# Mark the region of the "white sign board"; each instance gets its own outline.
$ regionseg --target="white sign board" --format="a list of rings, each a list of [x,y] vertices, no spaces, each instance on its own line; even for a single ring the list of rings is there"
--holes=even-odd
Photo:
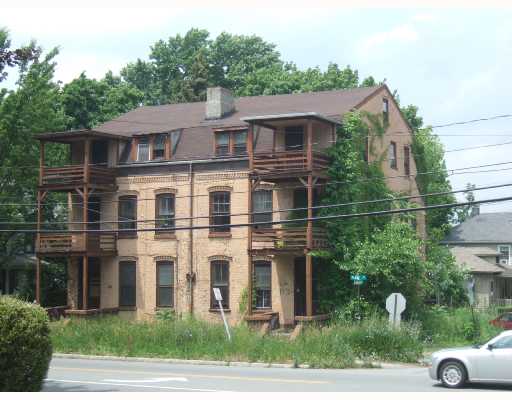
[[[215,299],[218,303],[221,314],[224,324],[227,336],[229,341],[231,341],[231,336],[229,328],[225,315],[222,304],[222,300],[223,300],[221,292],[219,288],[213,288],[213,291]]]
[[[406,300],[404,296],[400,293],[392,293],[386,300],[386,309],[389,313],[389,320],[391,324],[396,327],[400,325],[401,315],[406,308]]]
[[[219,288],[213,288],[214,296],[216,301],[220,301],[221,302],[223,300],[221,292]]]

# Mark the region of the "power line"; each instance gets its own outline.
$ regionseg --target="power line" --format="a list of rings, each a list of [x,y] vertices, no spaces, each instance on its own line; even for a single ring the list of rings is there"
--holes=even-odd
[[[225,228],[237,228],[264,225],[292,224],[298,222],[321,221],[335,219],[343,219],[372,216],[379,216],[408,213],[437,209],[452,208],[490,203],[496,203],[508,201],[512,201],[512,196],[465,202],[443,204],[427,206],[368,212],[348,214],[344,214],[321,216],[306,218],[299,218],[261,223],[262,222],[252,222],[232,224],[216,224],[188,226],[169,228],[144,228],[107,230],[101,229],[63,230],[55,230],[19,229],[15,230],[9,229],[0,229],[0,233],[67,233],[124,233],[147,232],[165,232],[183,230],[218,229]]]
[[[507,187],[511,187],[512,183],[500,184],[448,191],[436,192],[414,195],[395,197],[345,203],[331,204],[312,206],[311,209],[325,209],[358,205],[374,204],[416,199],[430,197],[453,194],[463,193]],[[94,224],[98,223],[105,224],[135,223],[166,222],[170,220],[175,221],[184,220],[211,219],[213,215],[207,215],[203,216],[150,219],[139,220],[127,219],[121,219],[110,221],[109,220],[82,222],[84,221],[64,221],[42,222],[43,225],[54,225],[69,224],[73,225],[88,224]],[[285,212],[300,211],[306,211],[309,207],[299,207],[295,208],[289,208],[258,212],[246,213],[223,214],[222,216],[236,217],[240,216],[261,215],[276,214]],[[0,224],[7,225],[34,225],[38,222],[18,222],[0,221]],[[260,221],[260,225],[265,223]]]
[[[467,174],[473,174],[504,171],[512,168],[508,168],[480,171],[468,171],[467,170],[512,164],[512,162],[505,162],[484,164],[445,170],[419,172],[415,175],[400,175],[371,178],[357,179],[357,181],[349,180],[343,181],[329,180],[328,182],[315,184],[316,187],[332,185],[347,184],[362,182],[385,181],[393,179],[407,178],[412,179],[424,175],[447,174],[448,176],[452,175]],[[280,191],[307,187],[303,185],[287,186],[280,186],[271,190],[276,191]],[[0,206],[36,206],[38,203],[0,203]],[[203,197],[207,197],[211,194],[208,193],[204,194],[174,196],[176,200],[178,198]],[[123,191],[110,191],[108,192],[97,192],[94,196],[100,196],[108,194],[119,194]],[[52,204],[69,205],[80,205],[83,203],[77,202],[57,202]],[[138,198],[137,201],[154,201],[155,197],[149,198]],[[231,194],[247,194],[247,191],[232,191]],[[104,203],[117,203],[121,200],[103,200]],[[189,186],[189,182],[185,184],[174,184],[171,189],[180,186]],[[225,184],[226,179],[215,181],[216,182],[221,182]],[[454,172],[456,171],[465,171],[467,172]]]

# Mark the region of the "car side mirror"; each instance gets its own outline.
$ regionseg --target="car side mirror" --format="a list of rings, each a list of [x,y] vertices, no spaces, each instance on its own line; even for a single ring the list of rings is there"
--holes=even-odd
[[[490,352],[491,351],[494,349],[494,345],[492,344],[488,344],[487,348]]]

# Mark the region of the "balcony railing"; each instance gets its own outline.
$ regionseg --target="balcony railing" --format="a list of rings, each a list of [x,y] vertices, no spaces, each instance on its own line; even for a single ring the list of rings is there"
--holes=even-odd
[[[100,254],[103,253],[115,253],[117,249],[116,244],[116,235],[112,233],[104,233],[98,234],[88,233],[86,238],[84,233],[42,233],[37,243],[36,252],[43,254],[59,254],[82,253]]]
[[[301,227],[299,228],[281,228],[255,229],[252,235],[253,241],[252,250],[295,252],[293,251],[302,251],[307,247],[306,227]],[[313,228],[313,249],[317,249],[328,248],[328,242],[325,230],[320,228]]]
[[[72,166],[56,167],[44,167],[42,175],[42,187],[63,187],[83,185],[86,180],[84,165],[70,165]],[[96,165],[94,166],[89,166],[89,183],[103,185],[114,185],[116,174],[114,169]]]
[[[308,170],[307,155],[306,151],[280,151],[282,152],[266,153],[255,153],[253,160],[253,171],[259,174],[276,173],[303,172]],[[312,163],[312,170],[318,170],[327,169],[329,165],[329,159],[327,155],[317,152],[313,152]]]

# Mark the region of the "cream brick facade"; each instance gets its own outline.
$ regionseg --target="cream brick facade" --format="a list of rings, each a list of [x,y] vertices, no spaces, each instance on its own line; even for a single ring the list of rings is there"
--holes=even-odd
[[[125,260],[136,260],[136,307],[132,310],[124,310],[120,313],[127,317],[141,319],[153,318],[157,310],[156,301],[156,261],[161,260],[173,260],[175,273],[174,309],[177,314],[189,314],[191,305],[193,314],[200,318],[214,322],[221,320],[220,313],[210,309],[210,262],[216,259],[229,260],[229,309],[226,314],[230,324],[236,324],[241,318],[239,307],[241,297],[248,284],[248,227],[232,227],[230,237],[210,237],[208,229],[193,229],[192,234],[192,253],[189,229],[176,230],[174,238],[162,238],[151,231],[140,231],[135,238],[119,238],[117,242],[117,257],[101,257],[101,308],[114,308],[119,306],[119,262]],[[101,229],[113,229],[112,223],[107,222],[118,220],[118,197],[125,195],[137,195],[137,220],[153,220],[155,216],[155,196],[160,193],[173,193],[175,197],[175,213],[178,227],[187,226],[190,215],[190,197],[193,192],[193,218],[193,225],[197,227],[209,224],[209,193],[220,188],[231,192],[231,224],[248,223],[247,215],[235,216],[248,212],[249,171],[244,167],[234,171],[194,172],[165,173],[165,167],[157,174],[130,174],[130,167],[123,167],[129,176],[117,177],[118,192],[101,196]],[[281,324],[294,324],[294,257],[289,255],[274,255],[263,258],[272,262],[272,310],[278,312]],[[409,128],[400,114],[389,92],[386,88],[379,91],[358,108],[374,113],[382,112],[382,98],[389,98],[389,132],[408,132]],[[402,134],[395,136],[386,135],[378,147],[377,152],[387,151],[390,140],[397,142],[398,156],[398,170],[391,169],[385,160],[381,166],[386,177],[404,175],[403,156],[403,146],[411,144],[411,136]],[[403,193],[419,194],[415,181],[416,167],[411,153],[411,177],[387,180],[391,189]],[[78,262],[71,258],[69,265],[69,305],[76,306],[78,294]],[[333,131],[318,124],[315,128],[315,150],[323,150],[331,145],[334,138]],[[273,194],[273,209],[293,208],[293,190],[276,190]],[[418,232],[424,233],[424,216],[421,212],[418,216]],[[259,187],[265,189],[279,188],[278,184],[261,182]],[[75,221],[81,221],[81,212],[78,208],[73,211]],[[138,222],[138,229],[151,228],[152,224]],[[287,218],[287,213],[275,213],[273,219]],[[277,150],[283,145],[278,134],[275,142]],[[192,275],[196,278],[193,284],[186,278]],[[255,255],[254,260],[262,259]]]

